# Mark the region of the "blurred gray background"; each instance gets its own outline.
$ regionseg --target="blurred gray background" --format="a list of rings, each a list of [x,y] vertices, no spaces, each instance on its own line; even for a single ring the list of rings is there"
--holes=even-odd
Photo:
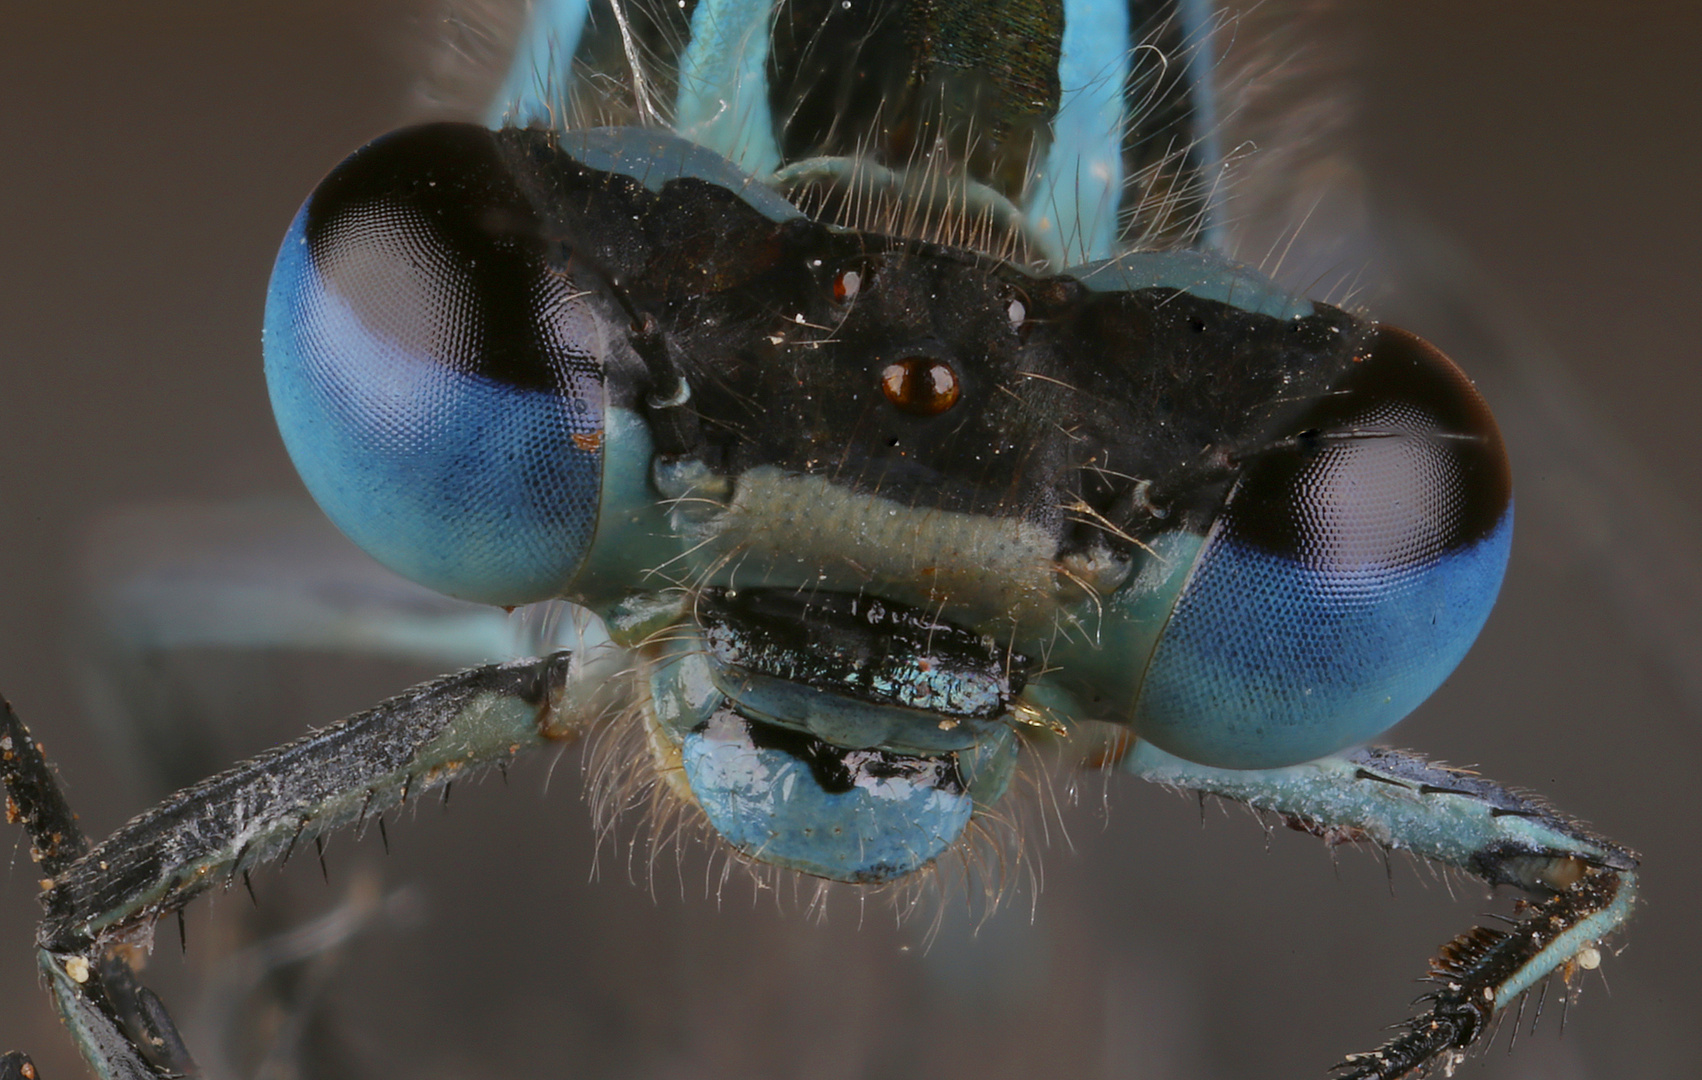
[[[1431,951],[1486,910],[1508,909],[1397,860],[1264,832],[1245,814],[1208,812],[1133,782],[1092,780],[1047,843],[1037,901],[1024,890],[975,937],[952,915],[931,951],[880,902],[831,904],[826,921],[755,901],[742,878],[706,899],[701,857],[651,887],[605,846],[598,881],[576,756],[493,781],[390,829],[394,854],[338,836],[329,846],[331,886],[308,859],[254,876],[272,931],[320,913],[355,912],[362,888],[394,901],[362,935],[303,967],[289,969],[295,992],[322,1005],[298,1044],[287,1014],[261,1018],[287,1043],[319,1056],[306,1075],[377,1076],[1105,1076],[1142,1078],[1317,1077],[1403,1015]],[[1554,1],[1345,5],[1321,24],[1357,49],[1350,70],[1362,112],[1352,132],[1389,232],[1426,249],[1412,295],[1389,300],[1479,378],[1505,423],[1520,485],[1520,526],[1504,596],[1474,653],[1445,688],[1390,738],[1537,791],[1645,854],[1647,902],[1561,1038],[1555,1002],[1537,1035],[1505,1054],[1506,1034],[1464,1076],[1553,1079],[1695,1076],[1702,1060],[1697,779],[1702,764],[1696,504],[1702,25],[1686,4],[1608,6]],[[12,5],[0,16],[0,685],[59,761],[89,832],[100,836],[159,796],[106,755],[88,721],[79,679],[80,553],[95,521],[118,506],[289,493],[300,490],[275,436],[260,374],[259,330],[266,275],[290,215],[321,174],[366,138],[416,115],[413,91],[439,32],[420,1]],[[219,750],[228,760],[375,701],[430,672],[351,662],[239,666],[244,693],[224,695],[256,719]],[[50,1080],[84,1075],[37,986],[29,952],[36,876],[13,832],[0,841],[0,1048],[28,1048]],[[206,993],[229,978],[230,941],[254,920],[240,891],[190,909],[185,958],[168,927],[148,971],[197,1047],[219,1023]]]

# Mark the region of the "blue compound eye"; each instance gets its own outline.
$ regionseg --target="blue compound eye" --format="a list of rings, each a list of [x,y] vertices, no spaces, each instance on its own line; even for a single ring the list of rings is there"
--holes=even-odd
[[[362,148],[328,176],[296,215],[275,264],[266,310],[265,355],[269,389],[285,444],[312,494],[340,529],[380,561],[423,585],[466,599],[510,605],[559,594],[579,565],[593,536],[600,490],[605,409],[601,344],[608,336],[584,290],[551,261],[545,230],[515,173],[515,154],[498,133],[466,125],[441,124],[399,131]]]
[[[1464,375],[1433,347],[1406,332],[1384,327],[1334,391],[1321,397],[1287,432],[1253,453],[1202,549],[1151,660],[1135,715],[1139,734],[1164,750],[1205,765],[1232,768],[1271,768],[1313,759],[1380,735],[1428,696],[1463,658],[1489,614],[1508,559],[1512,525],[1510,474],[1503,445],[1489,409]]]

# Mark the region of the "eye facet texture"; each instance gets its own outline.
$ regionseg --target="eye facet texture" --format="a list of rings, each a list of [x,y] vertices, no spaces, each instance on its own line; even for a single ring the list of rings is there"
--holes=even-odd
[[[1490,412],[1470,382],[1440,352],[1409,333],[1385,327],[1335,392],[1320,397],[1288,435],[1249,452],[1246,468],[1206,541],[1151,660],[1135,715],[1139,733],[1166,751],[1203,764],[1233,768],[1271,768],[1310,760],[1378,736],[1422,702],[1460,662],[1490,613],[1506,565],[1513,527],[1510,477],[1504,448]]]
[[[580,563],[596,525],[602,466],[604,327],[570,276],[552,263],[538,214],[521,190],[496,134],[471,126],[441,124],[395,132],[357,151],[323,181],[292,222],[274,268],[266,311],[265,350],[268,384],[284,441],[313,496],[342,530],[377,559],[416,582],[464,599],[512,605],[559,594]]]

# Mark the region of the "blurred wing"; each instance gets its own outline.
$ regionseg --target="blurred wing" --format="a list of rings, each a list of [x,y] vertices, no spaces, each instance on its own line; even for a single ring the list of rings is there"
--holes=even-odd
[[[730,159],[814,212],[848,224],[1016,254],[1057,267],[1109,257],[1124,249],[1216,245],[1221,241],[1224,187],[1214,52],[1229,23],[1207,0],[941,0],[937,2],[810,0],[541,0],[524,29],[469,32],[471,39],[513,41],[504,74],[494,87],[460,69],[448,81],[466,98],[474,85],[489,88],[490,98],[450,110],[495,124],[576,128],[612,124],[666,127]]]
[[[259,717],[268,696],[263,668],[241,661],[241,655],[290,653],[398,662],[421,671],[439,672],[564,648],[587,648],[607,639],[599,621],[569,604],[537,604],[513,613],[442,596],[391,573],[353,545],[305,498],[259,497],[225,504],[145,506],[111,514],[96,522],[84,554],[85,642],[80,650],[89,709],[117,758],[146,765],[149,781],[170,789],[199,779],[233,756],[228,731],[232,715],[242,716],[245,743],[299,731],[299,713],[286,707],[286,717],[270,737]]]

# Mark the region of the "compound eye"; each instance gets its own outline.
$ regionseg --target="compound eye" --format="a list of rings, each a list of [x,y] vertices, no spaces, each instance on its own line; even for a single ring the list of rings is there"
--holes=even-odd
[[[600,491],[604,406],[598,311],[548,255],[536,212],[512,172],[528,159],[516,142],[525,132],[497,133],[469,125],[438,124],[395,132],[357,151],[327,177],[299,211],[280,249],[268,296],[264,344],[269,389],[282,436],[309,490],[341,529],[382,563],[424,585],[466,599],[509,605],[560,594],[590,543]]]
[[[944,362],[926,357],[907,357],[886,366],[881,373],[882,390],[888,400],[901,411],[914,416],[931,416],[940,414],[954,406],[961,395],[960,381],[954,369]]]
[[[1309,760],[1374,738],[1415,708],[1462,659],[1489,614],[1507,562],[1512,522],[1510,474],[1503,444],[1489,410],[1467,378],[1435,348],[1404,331],[1383,327],[1343,381],[1249,461],[1202,549],[1151,661],[1136,714],[1140,734],[1180,757],[1225,768],[1268,768]]]

